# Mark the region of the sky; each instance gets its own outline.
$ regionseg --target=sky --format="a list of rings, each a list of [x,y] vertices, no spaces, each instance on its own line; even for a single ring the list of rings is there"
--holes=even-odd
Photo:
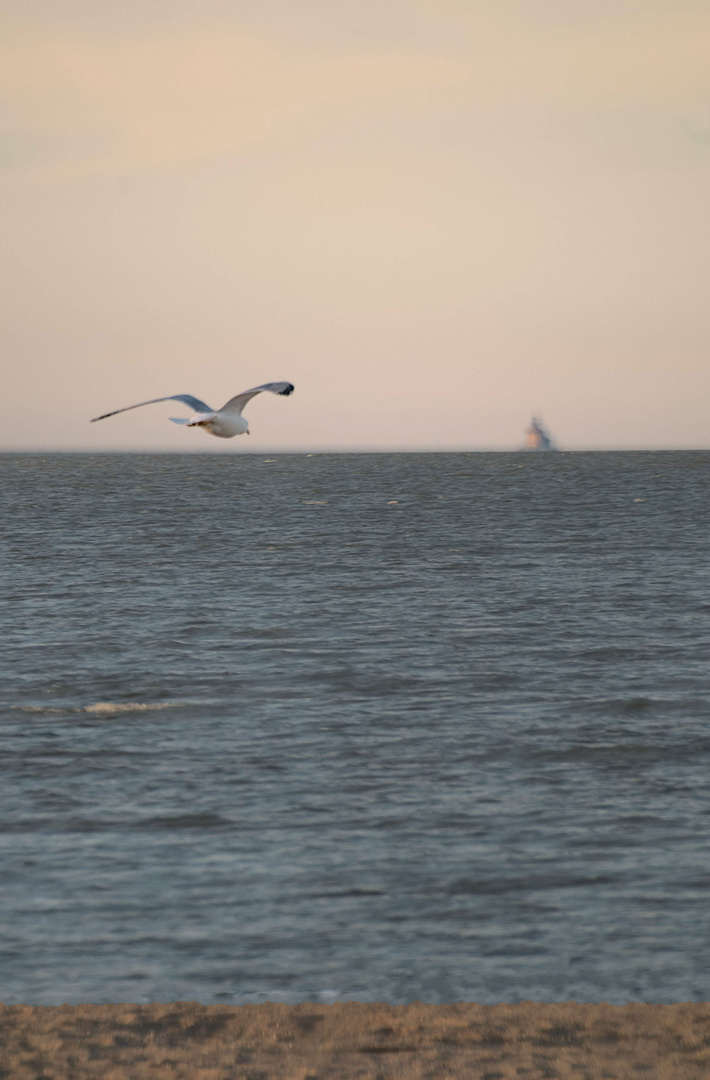
[[[88,0],[4,0],[0,24],[1,354],[4,358],[0,443],[1,450],[250,451],[518,449],[531,414],[539,414],[562,449],[710,448],[710,5],[704,0],[199,0],[127,0],[111,5]],[[297,388],[289,399],[260,395],[247,406],[251,437],[226,441],[172,425],[166,417],[188,414],[178,404],[160,404],[89,425],[94,415],[155,397],[188,392],[217,407],[242,390],[273,380],[291,380]]]

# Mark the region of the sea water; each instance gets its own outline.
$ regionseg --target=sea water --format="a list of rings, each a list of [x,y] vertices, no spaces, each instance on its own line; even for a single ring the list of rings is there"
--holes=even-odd
[[[710,999],[710,452],[229,455],[5,455],[0,458],[2,569],[0,733],[0,1001],[38,1004],[191,1000],[222,1003],[324,1001],[674,1001]]]

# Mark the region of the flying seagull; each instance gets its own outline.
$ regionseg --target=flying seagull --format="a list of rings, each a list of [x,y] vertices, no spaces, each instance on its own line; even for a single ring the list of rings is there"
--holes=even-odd
[[[252,398],[264,390],[279,395],[288,396],[294,391],[294,385],[288,382],[273,382],[241,393],[232,398],[218,411],[214,411],[205,403],[190,395],[175,395],[154,399],[107,413],[92,419],[93,422],[148,404],[174,400],[182,402],[194,411],[195,415],[190,418],[170,418],[174,423],[190,427],[200,427],[207,432],[217,437],[228,438],[243,434],[249,434],[248,422],[242,415],[242,410]]]

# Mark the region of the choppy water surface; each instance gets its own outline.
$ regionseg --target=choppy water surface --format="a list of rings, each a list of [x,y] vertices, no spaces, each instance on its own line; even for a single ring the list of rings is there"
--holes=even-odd
[[[32,1003],[129,1001],[472,1000],[674,1001],[710,998],[710,453],[243,456],[4,456],[0,461],[3,488],[0,737],[0,1001]]]

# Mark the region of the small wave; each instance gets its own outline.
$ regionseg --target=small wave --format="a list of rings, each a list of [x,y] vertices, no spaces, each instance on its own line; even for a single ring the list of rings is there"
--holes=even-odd
[[[181,703],[176,702],[166,703],[123,703],[97,702],[76,711],[82,711],[87,713],[103,715],[115,715],[119,713],[130,712],[138,712],[160,710],[175,707]]]
[[[85,713],[102,716],[112,716],[123,713],[154,711],[177,707],[186,703],[179,702],[138,703],[133,702],[97,702],[86,706],[74,707],[28,706],[20,706],[17,711],[40,715],[68,715]]]
[[[167,830],[192,829],[196,828],[203,829],[228,828],[233,827],[234,823],[231,819],[217,813],[207,811],[202,813],[190,814],[165,815],[148,818],[136,823],[136,827],[140,829],[162,829]]]

